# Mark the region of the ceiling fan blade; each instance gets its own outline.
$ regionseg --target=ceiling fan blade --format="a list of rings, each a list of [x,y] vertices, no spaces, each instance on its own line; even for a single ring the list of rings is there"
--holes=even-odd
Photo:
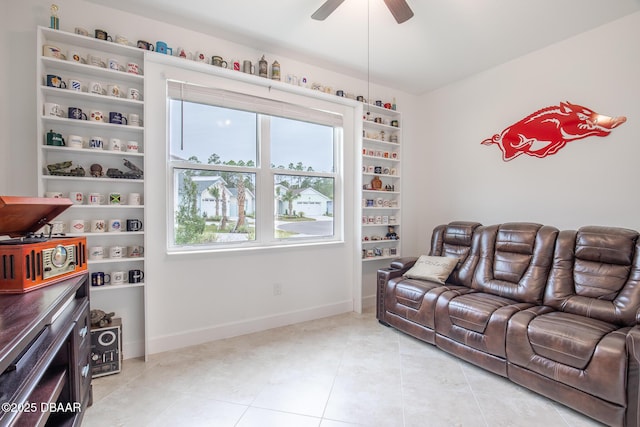
[[[383,0],[396,20],[398,24],[400,24],[410,19],[414,14],[405,0]]]
[[[325,20],[339,5],[343,3],[344,0],[327,0],[319,9],[315,11],[311,17],[316,20]]]

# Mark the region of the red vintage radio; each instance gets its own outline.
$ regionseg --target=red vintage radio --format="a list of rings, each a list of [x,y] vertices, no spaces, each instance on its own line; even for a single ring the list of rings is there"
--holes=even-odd
[[[62,235],[36,234],[40,229],[52,229],[44,226],[73,204],[69,199],[59,198],[39,198],[8,196],[1,196],[0,201],[0,236],[8,236],[0,241],[0,293],[22,293],[37,289],[69,277],[81,274],[87,271],[87,258],[86,237],[66,237]]]

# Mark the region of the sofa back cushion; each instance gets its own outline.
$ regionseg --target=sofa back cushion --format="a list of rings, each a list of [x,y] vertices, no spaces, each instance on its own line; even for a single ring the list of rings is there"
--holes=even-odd
[[[531,223],[507,223],[503,224],[484,227],[480,233],[479,240],[479,259],[473,279],[472,287],[484,292],[521,302],[536,304],[541,304],[552,261],[555,242],[558,232],[557,228]]]
[[[577,232],[568,230],[560,233],[555,250],[554,261],[545,295],[544,303],[558,310],[589,317],[620,325],[630,326],[636,324],[636,316],[640,307],[640,266],[638,232],[622,228],[590,226],[580,228]]]
[[[447,282],[453,284],[471,287],[471,281],[476,262],[475,258],[470,256],[474,234],[482,224],[475,222],[455,221],[448,224],[440,225],[435,228],[432,234],[430,256],[442,256],[458,258],[459,262],[449,277]]]

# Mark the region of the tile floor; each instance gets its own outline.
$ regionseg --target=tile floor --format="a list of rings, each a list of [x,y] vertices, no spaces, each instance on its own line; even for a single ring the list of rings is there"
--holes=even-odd
[[[573,411],[421,342],[377,323],[373,310],[361,315],[350,313],[150,356],[149,361],[125,360],[121,374],[94,379],[94,404],[86,411],[83,426],[202,426],[273,427],[426,426],[595,426],[599,424]]]

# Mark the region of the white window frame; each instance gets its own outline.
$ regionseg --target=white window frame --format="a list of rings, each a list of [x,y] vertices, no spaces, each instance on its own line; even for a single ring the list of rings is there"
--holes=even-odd
[[[344,154],[345,146],[343,126],[346,124],[342,121],[340,126],[334,125],[334,145],[333,149],[334,171],[329,173],[300,171],[285,169],[271,169],[270,141],[258,141],[258,149],[256,167],[247,167],[201,164],[171,160],[170,133],[167,129],[167,168],[170,191],[168,196],[167,245],[169,253],[206,252],[265,248],[344,243],[345,206],[344,195]],[[255,205],[256,209],[256,237],[254,241],[232,242],[221,242],[204,245],[174,245],[175,229],[175,206],[178,190],[175,186],[174,173],[176,169],[194,169],[243,173],[251,173],[256,175]],[[333,236],[275,238],[275,210],[274,181],[275,175],[309,176],[314,177],[328,177],[334,179],[333,220]],[[282,114],[266,114],[300,120],[304,115],[304,110],[318,111],[324,114],[340,115],[344,120],[344,110],[352,108],[341,102],[331,102],[327,99],[283,92],[273,93],[269,90],[270,97],[266,98],[253,93],[264,88],[251,85],[242,85],[244,90],[238,91],[237,84],[221,84],[202,86],[217,91],[254,97],[258,102],[263,101],[280,103],[284,110],[297,112],[296,108],[302,110],[303,114],[299,117]],[[269,135],[268,121],[258,120],[261,135]],[[167,123],[170,124],[169,99],[175,99],[175,93],[167,88]],[[218,102],[188,98],[188,101],[201,102],[218,106]],[[189,84],[189,82],[167,79],[167,85],[179,83]],[[268,185],[269,189],[261,190],[263,185]],[[222,107],[232,108],[232,106],[220,105]],[[305,120],[315,123],[315,120]]]

